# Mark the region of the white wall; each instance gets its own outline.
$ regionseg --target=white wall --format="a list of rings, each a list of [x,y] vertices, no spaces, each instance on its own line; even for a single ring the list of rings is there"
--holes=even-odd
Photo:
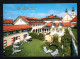
[[[20,17],[16,19],[18,20],[13,24],[15,25],[26,24],[28,24],[28,22],[27,22],[23,19]]]
[[[63,17],[62,21],[67,21],[70,20],[68,21],[72,20],[72,18],[69,14],[67,14]]]

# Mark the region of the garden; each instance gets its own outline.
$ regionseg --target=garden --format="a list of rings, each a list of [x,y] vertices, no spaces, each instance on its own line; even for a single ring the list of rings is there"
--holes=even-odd
[[[44,37],[45,35],[41,33],[40,34],[34,33],[30,33],[28,34],[32,37],[32,41],[28,42],[22,42],[24,41],[19,42],[24,44],[22,45],[20,45],[18,49],[22,49],[20,50],[22,51],[14,54],[12,54],[12,49],[13,45],[9,46],[4,49],[5,53],[4,51],[4,56],[11,57],[48,57],[52,56],[50,53],[45,53],[43,49],[44,46],[45,48],[46,46],[47,50],[51,49],[53,53],[57,48],[59,51],[59,53],[53,56],[62,56],[63,56],[63,53],[65,57],[66,56],[71,56],[71,38],[72,38],[69,33],[67,29],[65,32],[65,34],[62,38],[62,42],[60,42],[62,43],[58,42],[58,35],[56,34],[54,35],[53,42],[50,43],[46,41],[44,41]],[[63,48],[62,50],[62,46],[63,44]],[[16,45],[17,45],[17,44],[16,43]]]

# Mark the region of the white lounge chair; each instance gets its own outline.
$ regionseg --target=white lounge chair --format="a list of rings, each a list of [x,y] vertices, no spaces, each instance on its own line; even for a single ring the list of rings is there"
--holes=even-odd
[[[47,51],[46,47],[43,47],[44,52],[47,53],[48,53],[48,49]]]
[[[12,54],[22,51],[20,50],[15,50],[13,47],[13,53]]]
[[[13,48],[18,48],[20,46],[13,45]]]
[[[57,49],[52,53],[51,54],[53,57],[54,55],[58,54],[58,49]]]
[[[26,38],[25,40],[24,38],[24,42],[27,42]]]

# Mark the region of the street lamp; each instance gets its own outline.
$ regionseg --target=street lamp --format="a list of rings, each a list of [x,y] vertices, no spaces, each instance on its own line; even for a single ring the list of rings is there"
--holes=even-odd
[[[63,51],[63,44],[62,46],[62,53]],[[64,54],[63,55],[64,57]]]

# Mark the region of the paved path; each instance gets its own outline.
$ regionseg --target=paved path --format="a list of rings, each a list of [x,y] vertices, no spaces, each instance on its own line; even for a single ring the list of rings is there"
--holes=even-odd
[[[69,29],[68,29],[71,36],[76,40],[76,39],[70,27]]]
[[[75,36],[74,36],[72,31],[70,27],[69,29],[68,29],[70,34],[72,37],[72,41],[76,51],[76,52],[78,56],[78,51],[77,46],[76,46],[74,41],[73,38],[76,40]]]

